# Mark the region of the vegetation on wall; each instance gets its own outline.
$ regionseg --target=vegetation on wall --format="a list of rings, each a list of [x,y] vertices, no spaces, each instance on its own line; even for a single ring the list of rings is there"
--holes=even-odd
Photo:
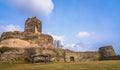
[[[0,48],[0,53],[3,53],[12,49],[12,48],[5,46],[4,46]]]

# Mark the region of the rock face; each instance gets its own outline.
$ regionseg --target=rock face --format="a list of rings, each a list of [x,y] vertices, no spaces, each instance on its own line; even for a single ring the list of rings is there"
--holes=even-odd
[[[11,32],[5,32],[1,35],[0,42],[0,47],[5,46],[12,47],[25,48],[29,47],[27,48],[32,47],[39,47],[44,48],[42,47],[49,48],[53,48],[53,40],[52,36],[46,34],[42,34],[42,24],[40,20],[39,20],[35,17],[31,18],[28,18],[25,23],[25,28],[24,32],[17,31]]]

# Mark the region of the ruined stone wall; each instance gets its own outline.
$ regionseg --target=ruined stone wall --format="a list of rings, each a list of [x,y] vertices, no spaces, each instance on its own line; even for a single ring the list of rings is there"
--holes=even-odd
[[[25,28],[24,32],[31,33],[42,33],[42,24],[40,20],[39,20],[35,17],[31,18],[28,18],[25,23]]]
[[[112,46],[105,46],[100,48],[99,47],[100,58],[103,59],[107,57],[114,56],[116,56],[115,52]]]
[[[69,58],[73,57],[75,62],[84,61],[90,61],[99,60],[100,55],[99,52],[95,51],[91,52],[78,52],[66,51],[66,61],[70,62],[72,60]]]
[[[9,47],[13,47],[16,48],[14,47],[19,48],[27,48],[31,47],[29,42],[27,41],[15,38],[14,39],[12,38],[10,39],[6,39],[1,41],[0,43],[0,47],[6,46]]]
[[[73,61],[77,62],[82,61],[91,61],[96,60],[103,59],[107,57],[111,57],[116,56],[116,55],[113,48],[111,47],[113,46],[107,46],[99,48],[99,51],[87,52],[74,52],[69,50],[54,48],[53,45],[53,37],[49,35],[45,34],[42,34],[42,24],[40,20],[39,20],[35,17],[31,18],[29,18],[26,20],[25,27],[25,31],[23,32],[18,31],[10,32],[5,32],[1,35],[0,42],[0,47],[5,46],[11,47],[14,48],[12,47],[16,48],[12,50],[4,53],[0,53],[0,61],[20,61],[18,60],[22,61],[26,59],[27,57],[27,59],[31,59],[30,55],[40,55],[40,54],[44,55],[49,54],[51,55],[51,59],[49,60],[53,61],[64,62],[69,62]],[[20,59],[21,58],[23,59]]]
[[[50,61],[54,62],[58,62],[62,61],[63,63],[63,58],[62,53],[64,50],[63,49],[59,49],[47,48],[13,48],[12,50],[2,53],[0,53],[0,62],[13,62],[24,61],[22,62],[26,61],[24,62],[30,61],[33,59],[31,58],[33,55],[37,55],[35,56],[40,55],[45,55],[49,54],[50,56]]]
[[[87,61],[99,60],[98,59],[98,53],[96,52],[79,52],[79,53],[68,50],[62,49],[48,48],[13,48],[13,49],[2,54],[0,54],[0,62],[11,62],[24,61],[28,60],[27,61],[29,60],[30,62],[32,60],[31,56],[36,55],[36,56],[39,55],[48,55],[49,53],[50,57],[50,61],[55,62],[71,62],[70,59],[71,56],[74,57],[74,62]]]
[[[24,32],[17,31],[9,32],[5,32],[1,35],[0,42],[0,47],[4,46],[13,47],[26,48],[29,47],[27,48],[32,47],[39,47],[44,48],[42,47],[47,48],[53,48],[53,40],[52,36],[46,34],[42,34],[42,24],[40,20],[35,17],[31,17],[33,18],[28,18],[25,23],[25,27]]]
[[[53,40],[52,36],[45,34],[40,34],[39,38],[37,39],[39,39],[38,43],[39,41],[38,45],[42,46],[48,48],[46,47],[53,48]]]
[[[26,56],[25,57],[24,50],[25,49],[19,48],[14,48],[6,52],[2,53],[0,53],[0,62],[9,62],[10,63],[22,61],[23,62],[24,61]]]
[[[22,39],[24,37],[24,33],[19,31],[15,31],[11,32],[12,31],[8,32],[3,32],[1,36],[0,41],[1,41],[5,39],[13,38],[17,38]]]
[[[74,52],[66,49],[52,48],[45,48],[33,47],[35,48],[31,47],[33,48],[13,48],[12,50],[2,53],[0,53],[0,62],[12,62],[23,61],[27,62],[25,61],[30,61],[33,59],[30,57],[40,55],[50,55],[50,61],[53,62],[74,62],[89,61],[93,61],[100,60],[101,55],[98,51],[84,52]],[[108,60],[108,59],[112,60],[113,59],[119,59],[120,57],[118,56],[110,56],[106,58],[104,58]],[[36,60],[40,60],[38,59],[40,58],[36,59]]]
[[[0,44],[1,48],[3,46],[13,47],[17,47],[21,48],[19,47],[23,48],[26,47],[24,48],[29,47],[27,48],[32,47],[39,47],[44,48],[42,47],[49,48],[53,48],[53,40],[52,36],[45,34],[36,34],[32,33],[26,34],[21,32],[17,33],[19,32],[6,32],[2,34]]]

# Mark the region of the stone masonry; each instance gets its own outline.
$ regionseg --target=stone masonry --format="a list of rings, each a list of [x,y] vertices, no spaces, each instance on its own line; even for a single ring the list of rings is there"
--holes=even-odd
[[[10,32],[6,32],[2,33],[0,40],[0,47],[6,46],[12,48],[11,50],[4,52],[5,53],[0,52],[0,62],[9,62],[26,61],[30,61],[32,60],[32,56],[45,55],[50,55],[49,60],[53,62],[55,61],[60,62],[72,62],[89,61],[101,60],[108,59],[110,56],[110,59],[114,57],[115,57],[115,59],[117,58],[114,50],[112,46],[106,46],[99,48],[99,50],[98,51],[82,52],[76,52],[66,49],[54,48],[53,43],[53,37],[47,34],[43,34],[42,31],[42,22],[38,19],[35,17],[31,18],[28,18],[25,23],[25,27],[24,32],[16,31]],[[37,58],[34,59],[37,61],[41,61],[41,59]],[[43,62],[43,59],[42,60]]]
[[[5,46],[11,47],[26,48],[33,47],[37,47],[44,48],[42,47],[49,48],[53,48],[53,40],[52,36],[51,36],[47,34],[42,34],[42,22],[38,19],[35,17],[31,18],[28,18],[25,23],[25,27],[24,32],[17,31],[9,32],[5,32],[1,35],[0,42],[0,47]]]

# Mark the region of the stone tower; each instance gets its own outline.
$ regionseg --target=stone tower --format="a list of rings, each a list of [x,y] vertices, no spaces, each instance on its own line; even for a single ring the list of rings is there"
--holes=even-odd
[[[99,51],[101,59],[103,59],[107,57],[114,56],[116,56],[115,52],[112,46],[106,46],[99,48]]]
[[[25,23],[25,28],[24,32],[29,33],[37,33],[41,34],[42,32],[42,22],[35,17],[31,17],[33,18],[28,18]]]

